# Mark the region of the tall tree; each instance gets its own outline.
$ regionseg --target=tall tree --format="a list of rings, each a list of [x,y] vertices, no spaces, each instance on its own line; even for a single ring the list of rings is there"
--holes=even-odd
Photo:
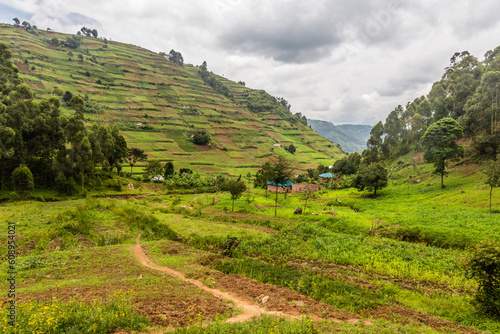
[[[422,137],[420,141],[424,151],[424,158],[429,162],[434,162],[435,173],[441,175],[441,187],[444,188],[443,178],[446,172],[447,160],[455,160],[464,156],[464,148],[457,143],[457,140],[463,137],[463,131],[461,126],[453,118],[445,117],[430,126]]]
[[[374,191],[373,195],[376,196],[377,190],[386,187],[388,184],[388,177],[386,168],[379,161],[378,163],[374,163],[367,166],[365,165],[361,167],[356,177],[353,182],[353,187],[354,187],[361,191],[365,189],[369,191]]]
[[[143,152],[145,151],[138,148],[137,148],[132,147],[127,150],[127,156],[126,154],[125,159],[129,164],[131,169],[130,172],[130,177],[132,177],[132,169],[136,162],[141,161],[147,159],[147,155]]]
[[[170,161],[166,163],[164,167],[164,176],[165,180],[170,178],[175,174],[174,167],[174,166],[173,162]]]
[[[240,179],[236,179],[238,180],[230,180],[227,185],[227,188],[231,195],[232,205],[232,211],[234,211],[234,201],[240,197],[246,189],[246,185],[244,181]]]
[[[278,156],[276,160],[272,161],[268,176],[269,180],[273,182],[276,187],[275,200],[275,217],[277,214],[278,192],[278,184],[284,186],[286,182],[288,182],[292,175],[292,169],[289,162],[285,158]]]
[[[493,188],[498,187],[500,186],[500,157],[497,156],[496,160],[492,160],[487,164],[487,168],[485,172],[487,176],[486,184],[490,186],[489,203],[489,208],[490,214],[492,211],[492,196]]]
[[[367,142],[367,150],[363,151],[363,155],[364,163],[369,164],[374,162],[378,162],[380,159],[381,149],[383,141],[382,137],[384,133],[384,124],[380,121],[370,130],[370,136]]]

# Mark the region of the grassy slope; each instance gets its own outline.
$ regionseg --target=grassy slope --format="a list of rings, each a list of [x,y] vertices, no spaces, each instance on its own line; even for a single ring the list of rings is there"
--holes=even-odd
[[[292,144],[297,148],[296,155],[291,155],[282,150],[297,168],[303,170],[321,164],[330,164],[344,154],[336,147],[303,124],[291,124],[269,113],[253,114],[244,107],[245,101],[240,95],[249,89],[232,81],[219,77],[234,95],[234,101],[217,93],[197,76],[198,68],[187,64],[182,68],[155,53],[139,47],[112,41],[106,45],[103,40],[84,37],[80,50],[51,46],[44,41],[56,37],[63,42],[69,35],[52,32],[38,31],[38,36],[10,25],[0,25],[0,39],[9,45],[13,53],[14,62],[19,67],[23,80],[33,88],[40,99],[48,97],[56,86],[82,96],[86,95],[105,106],[105,113],[86,115],[89,122],[117,124],[131,146],[139,147],[147,152],[149,159],[174,160],[176,168],[187,167],[203,173],[226,173],[237,175],[255,171],[271,153],[273,143]],[[213,136],[212,148],[194,146],[189,140],[190,134],[202,128]],[[143,123],[151,128],[136,127],[137,123]],[[68,51],[73,53],[72,61],[68,60]],[[78,54],[83,54],[84,61],[79,61]],[[62,110],[68,115],[70,110]]]
[[[139,267],[127,249],[141,230],[145,231],[143,242],[149,247],[149,255],[159,264],[172,266],[192,277],[200,277],[211,283],[216,269],[239,274],[265,282],[283,286],[347,311],[367,315],[378,321],[386,319],[393,323],[405,323],[420,327],[423,321],[439,332],[449,332],[430,321],[435,316],[492,333],[500,329],[498,321],[476,314],[469,302],[476,283],[464,278],[463,264],[471,254],[471,246],[487,237],[500,237],[500,215],[487,213],[489,189],[484,186],[485,177],[476,165],[458,164],[451,169],[444,190],[440,188],[438,176],[432,174],[430,165],[402,168],[393,172],[389,187],[380,191],[378,198],[371,198],[353,189],[321,192],[309,200],[307,214],[302,216],[293,215],[294,209],[304,205],[303,195],[279,196],[278,218],[274,218],[273,196],[265,197],[262,189],[251,189],[235,203],[235,213],[227,212],[231,205],[230,194],[164,195],[152,192],[125,201],[111,198],[65,201],[48,203],[34,202],[13,202],[0,205],[0,222],[4,227],[7,221],[17,222],[19,276],[18,292],[23,299],[31,297],[40,300],[50,295],[74,296],[88,290],[106,298],[123,286],[134,289],[134,308],[151,305],[168,294],[168,288],[148,295],[148,288],[161,281],[157,274]],[[221,265],[213,264],[214,259],[220,259],[221,245],[229,234],[241,240],[238,252],[241,259],[224,259]],[[182,244],[151,233],[154,224],[167,225],[175,232],[184,236]],[[396,230],[416,227],[410,242],[401,240]],[[194,291],[186,287],[171,293],[169,298],[183,298],[183,293],[192,296]],[[372,225],[395,233],[370,235]],[[378,332],[382,323],[378,323],[363,332]],[[338,219],[324,214],[324,208],[335,211]],[[119,277],[111,273],[110,266],[124,274]],[[215,311],[206,309],[206,318],[212,318]],[[496,196],[492,207],[497,210],[500,204]],[[444,248],[437,246],[444,240],[448,241]],[[175,285],[175,280],[167,280],[164,284]],[[142,273],[144,280],[138,282],[136,277]],[[7,272],[3,272],[0,276],[4,282]],[[213,285],[222,283],[215,277]],[[417,332],[424,332],[426,327],[421,327]],[[195,313],[185,316],[193,319]],[[145,313],[151,320],[153,314]],[[344,328],[346,333],[354,328]],[[137,222],[147,224],[140,227]]]

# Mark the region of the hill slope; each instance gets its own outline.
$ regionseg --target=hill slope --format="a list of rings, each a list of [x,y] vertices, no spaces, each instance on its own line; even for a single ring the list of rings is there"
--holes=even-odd
[[[322,136],[335,143],[340,145],[342,149],[348,152],[352,152],[356,151],[360,152],[366,149],[366,143],[369,137],[372,126],[366,125],[354,125],[350,124],[336,125],[330,122],[319,120],[310,120],[308,122],[312,129]]]
[[[73,49],[60,45],[72,35],[37,30],[35,34],[10,25],[0,25],[0,39],[9,45],[13,54],[13,59],[25,83],[32,87],[39,99],[49,97],[56,87],[83,97],[87,95],[94,102],[102,105],[102,112],[85,115],[88,123],[116,123],[127,140],[129,147],[137,147],[145,150],[149,158],[174,162],[176,168],[187,167],[203,173],[227,173],[235,175],[254,171],[273,154],[273,144],[294,145],[297,149],[294,156],[279,148],[275,150],[286,155],[298,170],[315,167],[320,163],[328,164],[344,155],[337,147],[311,130],[276,99],[263,91],[249,89],[243,85],[208,72],[213,81],[217,82],[217,86],[207,84],[199,74],[199,67],[188,65],[180,66],[160,55],[136,46],[86,37],[79,37],[81,44],[79,48]],[[192,143],[191,136],[202,129],[211,135],[212,143],[208,146],[199,146]],[[62,112],[67,115],[73,113],[63,105]],[[59,46],[49,43],[58,40]]]

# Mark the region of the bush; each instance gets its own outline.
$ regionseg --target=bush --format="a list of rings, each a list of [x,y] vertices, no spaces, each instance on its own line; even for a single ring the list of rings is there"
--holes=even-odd
[[[34,189],[34,181],[33,176],[29,168],[25,166],[22,166],[15,169],[12,174],[12,179],[14,187],[18,194],[22,195]]]
[[[210,142],[211,138],[209,134],[204,131],[200,131],[193,135],[192,139],[194,144],[199,145],[206,145]]]
[[[497,317],[500,316],[500,244],[495,240],[486,240],[477,245],[474,253],[472,257],[466,265],[466,276],[475,280],[478,282],[478,289],[477,289],[474,302],[479,309],[486,314]]]

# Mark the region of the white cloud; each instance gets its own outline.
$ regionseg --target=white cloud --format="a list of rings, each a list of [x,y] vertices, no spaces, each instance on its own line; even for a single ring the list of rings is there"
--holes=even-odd
[[[156,52],[174,49],[182,53],[186,62],[197,65],[206,60],[210,70],[236,81],[245,81],[248,87],[267,90],[272,95],[284,97],[292,104],[292,112],[300,112],[310,118],[324,119],[338,124],[345,123],[372,124],[385,119],[392,109],[426,93],[434,81],[438,81],[454,52],[468,50],[480,59],[487,50],[495,48],[500,34],[500,23],[496,16],[500,9],[500,3],[492,0],[478,2],[445,0],[438,2],[426,0],[403,1],[399,0],[354,1],[318,0],[313,3],[297,0],[255,1],[233,0],[170,0],[166,1],[146,0],[139,1],[131,0],[0,0],[0,7],[11,9],[7,13],[27,13],[20,20],[27,20],[43,29],[47,27],[68,33],[75,33],[83,26],[97,29],[100,35],[115,40],[141,46]],[[4,22],[13,23],[10,17]]]

